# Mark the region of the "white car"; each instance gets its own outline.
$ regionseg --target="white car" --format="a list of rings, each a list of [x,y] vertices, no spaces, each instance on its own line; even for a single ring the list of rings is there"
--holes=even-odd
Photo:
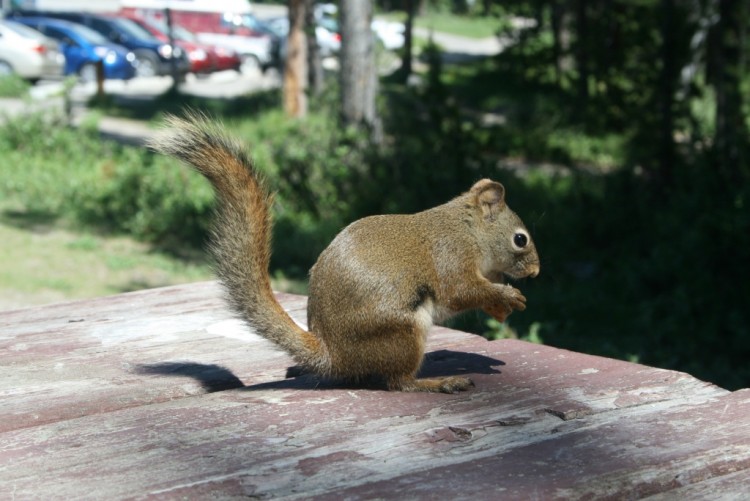
[[[341,46],[341,38],[336,21],[326,19],[317,21],[315,30],[316,40],[322,57],[328,57],[338,53]],[[282,42],[282,58],[286,57],[286,46],[289,29],[289,20],[287,16],[265,19],[266,23],[276,32]]]
[[[386,50],[397,50],[403,47],[405,40],[405,27],[403,23],[380,20],[377,19],[372,21],[371,28],[377,39]],[[315,5],[314,12],[314,16],[319,26],[323,26],[333,32],[340,33],[337,20],[338,8],[335,4],[329,3],[323,3]],[[340,45],[340,34],[338,41]]]
[[[15,74],[32,82],[45,78],[63,76],[65,57],[60,51],[57,42],[46,37],[37,31],[21,24],[8,20],[0,19],[0,76]]]
[[[405,40],[405,27],[403,23],[393,22],[379,20],[375,20],[371,23],[371,27],[378,39],[383,45],[384,48],[388,50],[397,50],[403,47]]]

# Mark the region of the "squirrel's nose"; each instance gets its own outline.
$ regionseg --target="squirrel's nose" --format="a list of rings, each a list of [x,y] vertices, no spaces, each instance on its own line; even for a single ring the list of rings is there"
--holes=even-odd
[[[538,263],[533,265],[529,268],[529,275],[532,279],[538,276],[540,272],[540,266]]]

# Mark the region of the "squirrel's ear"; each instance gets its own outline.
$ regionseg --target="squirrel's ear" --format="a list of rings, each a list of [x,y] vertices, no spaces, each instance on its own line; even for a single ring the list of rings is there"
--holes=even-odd
[[[478,207],[480,208],[484,217],[488,219],[493,219],[498,213],[504,209],[505,205],[504,197],[505,193],[504,185],[488,179],[483,179],[473,185],[470,191],[476,198]]]

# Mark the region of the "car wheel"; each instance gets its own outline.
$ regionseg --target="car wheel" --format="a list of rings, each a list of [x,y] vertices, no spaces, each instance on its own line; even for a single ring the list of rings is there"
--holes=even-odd
[[[5,61],[0,60],[0,77],[8,76],[13,74],[15,72],[14,71],[11,65]]]
[[[79,70],[79,77],[81,81],[85,83],[94,82],[97,80],[97,69],[95,64],[91,63],[87,63],[82,66]]]
[[[136,74],[140,77],[149,77],[158,75],[159,61],[158,57],[153,53],[146,51],[142,51],[135,54],[138,63],[136,67]]]
[[[261,67],[259,59],[254,55],[250,54],[246,54],[241,57],[241,67],[240,69],[241,73],[247,73],[252,72],[259,71]]]

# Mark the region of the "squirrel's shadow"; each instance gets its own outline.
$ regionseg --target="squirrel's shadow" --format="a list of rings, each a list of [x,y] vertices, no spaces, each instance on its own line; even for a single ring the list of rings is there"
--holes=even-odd
[[[136,366],[134,373],[149,375],[157,375],[181,377],[189,377],[199,382],[204,390],[208,393],[233,389],[241,388],[245,386],[241,380],[230,370],[224,367],[213,364],[204,364],[193,362],[165,362],[153,364],[143,364]]]
[[[189,377],[198,381],[207,393],[242,388],[248,390],[273,389],[361,388],[370,389],[383,389],[385,384],[376,380],[361,381],[356,383],[322,379],[310,374],[306,374],[297,367],[288,368],[287,379],[251,385],[245,385],[230,369],[214,364],[204,364],[193,362],[165,362],[153,364],[143,364],[136,367],[135,372],[139,374]],[[435,377],[480,374],[496,374],[502,372],[496,367],[506,365],[502,361],[483,355],[446,350],[438,350],[426,354],[418,377]]]

